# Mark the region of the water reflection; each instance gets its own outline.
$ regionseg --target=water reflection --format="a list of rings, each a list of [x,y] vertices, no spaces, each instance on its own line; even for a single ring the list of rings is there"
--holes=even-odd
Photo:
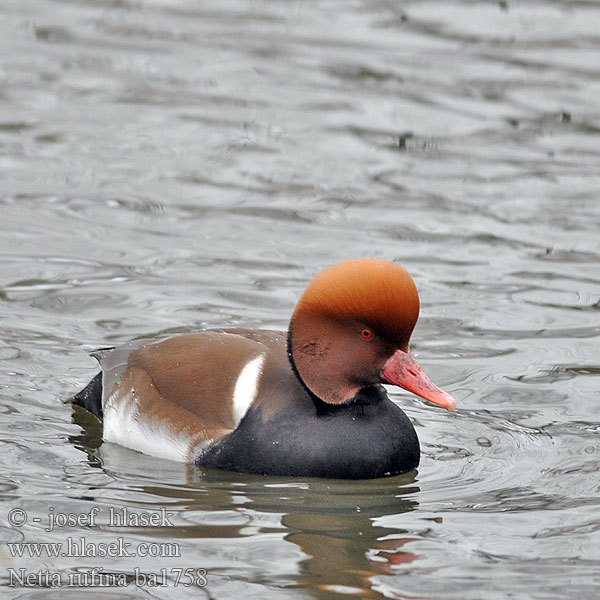
[[[119,531],[126,535],[151,535],[156,538],[193,541],[197,556],[212,555],[211,576],[248,572],[247,554],[240,546],[240,540],[270,536],[272,541],[261,549],[264,562],[276,561],[277,577],[285,579],[285,587],[320,590],[323,598],[343,590],[369,598],[378,596],[371,589],[371,577],[392,574],[397,565],[406,565],[418,558],[410,549],[410,543],[416,539],[400,528],[378,525],[373,521],[389,515],[396,517],[417,509],[419,489],[416,472],[388,479],[368,481],[349,481],[266,477],[207,469],[156,459],[110,443],[101,443],[99,422],[76,406],[73,417],[84,428],[81,434],[71,437],[71,442],[87,454],[90,466],[100,469],[121,489],[129,492],[113,502],[118,506],[124,506],[134,511],[154,510],[166,505],[177,517],[177,525],[158,529],[126,528]],[[281,544],[293,544],[293,552],[282,548]],[[92,486],[86,494],[93,499],[95,491]],[[212,544],[218,540],[218,550]]]

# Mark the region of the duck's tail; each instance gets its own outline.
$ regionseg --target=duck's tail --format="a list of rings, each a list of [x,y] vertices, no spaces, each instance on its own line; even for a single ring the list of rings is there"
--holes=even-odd
[[[72,397],[71,400],[74,404],[81,406],[93,414],[99,419],[103,420],[102,401],[102,372],[100,372],[92,379],[86,387]]]

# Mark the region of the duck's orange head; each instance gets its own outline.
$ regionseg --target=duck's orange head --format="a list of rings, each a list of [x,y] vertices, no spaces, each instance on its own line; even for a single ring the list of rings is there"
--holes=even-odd
[[[354,398],[360,389],[382,383],[397,385],[449,410],[454,410],[455,400],[432,383],[409,353],[409,340],[419,315],[419,298],[415,283],[407,271],[397,264],[374,258],[347,260],[328,267],[316,276],[299,300],[290,323],[289,334],[289,345],[293,363],[301,379],[310,391],[326,403],[340,404]]]

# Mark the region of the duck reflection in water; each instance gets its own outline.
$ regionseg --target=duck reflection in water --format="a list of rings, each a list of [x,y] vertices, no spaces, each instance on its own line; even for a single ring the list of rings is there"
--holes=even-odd
[[[192,465],[159,460],[110,443],[101,443],[97,426],[84,411],[76,409],[76,422],[89,424],[80,435],[72,438],[75,445],[88,454],[90,464],[108,473],[115,484],[115,502],[132,510],[139,506],[139,497],[143,497],[145,510],[159,510],[166,506],[173,517],[174,527],[147,529],[129,528],[126,535],[149,535],[158,540],[164,537],[187,545],[194,539],[192,554],[185,553],[179,560],[200,567],[210,563],[209,579],[227,579],[260,580],[265,561],[269,561],[277,579],[286,581],[285,587],[318,589],[320,594],[351,588],[360,598],[381,597],[372,588],[372,578],[394,574],[400,566],[413,562],[419,556],[406,548],[418,539],[407,535],[406,530],[376,524],[383,517],[402,515],[418,508],[415,496],[419,491],[415,471],[397,477],[363,481],[268,477],[202,468]],[[235,515],[225,518],[221,515],[234,511]],[[106,502],[107,490],[104,486],[102,496]],[[88,496],[94,499],[94,490],[90,489]],[[289,543],[296,549],[285,550]]]

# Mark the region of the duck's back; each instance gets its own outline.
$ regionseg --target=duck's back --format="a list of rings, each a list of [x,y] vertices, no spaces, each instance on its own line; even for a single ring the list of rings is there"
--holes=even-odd
[[[259,331],[230,329],[175,336],[161,341],[151,340],[136,341],[114,349],[103,350],[95,353],[103,372],[74,398],[74,402],[83,406],[104,420],[104,439],[159,457],[188,462],[193,461],[208,448],[235,429],[251,405],[260,395],[262,377],[266,364],[279,367],[278,380],[294,379],[293,371],[287,362],[285,333],[275,331]]]

